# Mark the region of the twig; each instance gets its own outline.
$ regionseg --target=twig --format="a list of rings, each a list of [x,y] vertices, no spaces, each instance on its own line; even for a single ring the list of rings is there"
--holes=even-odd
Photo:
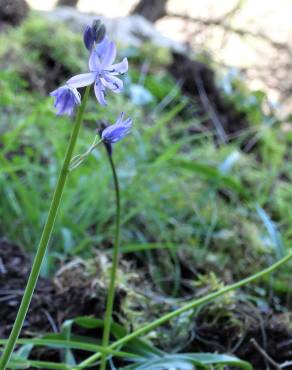
[[[234,27],[226,23],[225,19],[220,18],[216,19],[203,19],[198,17],[194,17],[184,14],[174,13],[169,11],[166,16],[180,18],[184,20],[196,23],[207,26],[217,26],[221,27],[226,30],[236,34],[242,37],[246,36],[261,39],[274,47],[279,49],[283,49],[291,54],[292,54],[291,49],[289,49],[286,43],[282,43],[271,39],[265,34],[259,31],[257,32],[250,31],[245,29],[239,28]]]
[[[268,355],[268,354],[257,342],[253,337],[250,341],[252,344],[262,356],[268,362],[272,365],[278,370],[280,370],[282,369],[281,365],[280,365]]]
[[[226,134],[220,121],[215,111],[210,102],[207,94],[205,90],[203,82],[200,76],[196,73],[195,72],[194,76],[197,86],[200,99],[206,111],[209,115],[209,116],[222,143],[226,143],[228,140]]]
[[[239,0],[231,10],[230,10],[221,17],[222,21],[223,20],[229,19],[235,16],[242,8],[245,1],[246,0]]]

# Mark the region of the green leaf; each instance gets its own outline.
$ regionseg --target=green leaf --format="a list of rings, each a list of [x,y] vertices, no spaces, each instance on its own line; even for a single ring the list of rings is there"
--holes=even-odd
[[[9,362],[8,367],[13,370],[16,369],[45,369],[66,370],[70,370],[71,367],[67,366],[66,364],[43,361],[39,361],[23,359],[19,357],[14,356]]]
[[[48,334],[42,338],[22,339],[17,339],[17,344],[24,345],[42,346],[47,347],[59,349],[74,349],[81,350],[89,352],[103,352],[119,357],[138,357],[134,354],[122,351],[118,351],[104,348],[100,345],[95,344],[90,342],[87,337],[78,336],[78,340],[75,340],[75,336],[71,336],[73,340],[67,340],[63,334]],[[6,344],[7,340],[0,339],[0,344]]]
[[[31,342],[20,347],[16,352],[16,356],[23,359],[28,359],[30,353],[34,346]]]
[[[258,206],[256,208],[258,214],[265,226],[268,233],[273,246],[275,250],[276,256],[278,260],[284,257],[286,253],[284,244],[283,243],[281,235],[277,229],[276,225],[275,224],[271,219],[269,216],[262,207]]]
[[[134,355],[145,357],[151,357],[164,354],[162,353],[164,352],[156,348],[147,342],[147,341],[137,338],[125,344],[125,350],[130,352],[133,356]],[[102,320],[90,317],[78,317],[73,320],[76,324],[84,328],[91,329],[101,327],[103,327],[103,322]],[[117,340],[125,336],[127,332],[125,328],[118,324],[113,322],[111,327],[111,331],[113,335]]]
[[[252,370],[252,366],[247,362],[241,360],[234,356],[216,354],[206,353],[187,353],[185,354],[168,354],[162,357],[159,357],[151,360],[147,359],[142,363],[141,362],[125,367],[124,370],[157,370],[180,369],[190,370],[199,368],[200,369],[207,369],[210,367],[207,365],[217,365],[236,366],[242,369],[247,370]]]
[[[187,103],[186,101],[185,101],[178,104],[173,108],[169,111],[167,112],[163,115],[157,120],[155,125],[147,129],[145,136],[146,136],[145,140],[150,140],[161,128],[169,123],[177,114],[183,110]]]
[[[228,188],[245,197],[248,197],[248,193],[239,181],[232,176],[223,174],[219,169],[213,166],[193,161],[180,159],[178,160],[171,160],[170,163],[172,166],[176,166],[178,169],[182,169],[193,172],[199,174],[206,179],[213,182],[218,186],[225,186]]]
[[[147,250],[160,249],[175,249],[179,248],[179,245],[174,243],[164,242],[166,243],[158,243],[152,242],[154,243],[138,243],[128,244],[121,247],[121,253],[125,253],[124,254],[128,253],[139,252]]]

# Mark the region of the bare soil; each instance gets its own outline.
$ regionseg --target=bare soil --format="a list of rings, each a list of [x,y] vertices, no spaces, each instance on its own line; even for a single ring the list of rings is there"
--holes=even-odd
[[[255,370],[280,369],[292,370],[292,366],[280,367],[286,362],[292,360],[292,338],[291,317],[287,314],[276,313],[272,308],[259,309],[243,301],[223,308],[226,315],[218,315],[218,310],[213,311],[206,307],[195,317],[195,334],[193,339],[183,351],[232,353],[243,359],[252,363]],[[94,278],[87,276],[81,262],[66,265],[66,274],[61,274],[52,280],[40,278],[21,336],[26,337],[47,332],[57,331],[65,320],[78,316],[87,315],[102,317],[105,292],[101,285],[97,284]],[[8,336],[18,308],[28,276],[30,265],[30,259],[19,247],[5,240],[0,240],[0,337],[4,338]],[[58,360],[59,354],[53,350],[39,351],[33,351],[33,356],[45,360]]]
[[[187,95],[191,97],[192,101],[198,109],[195,114],[206,127],[215,133],[215,137],[222,142],[222,136],[218,130],[223,131],[223,140],[228,141],[248,127],[249,123],[245,115],[237,111],[234,106],[223,97],[222,92],[216,84],[215,73],[207,64],[192,59],[185,55],[173,53],[173,60],[169,67],[169,71],[178,82],[181,83],[182,91]]]

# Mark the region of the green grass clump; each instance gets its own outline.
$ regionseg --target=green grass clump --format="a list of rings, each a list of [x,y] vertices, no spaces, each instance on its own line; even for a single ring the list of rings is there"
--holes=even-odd
[[[65,26],[54,22],[46,22],[38,15],[32,14],[19,28],[13,29],[9,29],[7,32],[0,35],[0,68],[7,71],[15,72],[26,80],[29,88],[44,93],[51,90],[59,84],[63,83],[72,73],[76,73],[86,68],[86,59],[87,53],[79,36],[66,28]]]

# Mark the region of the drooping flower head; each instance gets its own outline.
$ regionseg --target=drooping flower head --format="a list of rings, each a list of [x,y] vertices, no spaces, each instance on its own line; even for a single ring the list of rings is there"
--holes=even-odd
[[[54,107],[56,108],[58,116],[59,115],[72,115],[77,104],[78,105],[79,105],[81,101],[80,94],[77,90],[77,89],[73,87],[66,84],[66,85],[62,86],[50,93],[51,96],[55,97]]]
[[[127,120],[123,120],[124,118],[124,112],[122,112],[119,116],[115,124],[109,126],[104,129],[101,133],[101,137],[105,143],[109,144],[113,144],[123,139],[130,131],[132,124],[132,119],[130,118],[125,119]]]
[[[124,58],[121,63],[113,64],[116,57],[116,45],[106,37],[106,38],[92,50],[89,60],[89,68],[90,72],[74,76],[67,81],[67,85],[77,88],[83,87],[94,83],[94,89],[97,100],[102,105],[106,105],[105,94],[106,96],[106,88],[116,93],[120,93],[123,88],[123,81],[116,76],[123,74],[128,71],[128,63],[127,58]]]

